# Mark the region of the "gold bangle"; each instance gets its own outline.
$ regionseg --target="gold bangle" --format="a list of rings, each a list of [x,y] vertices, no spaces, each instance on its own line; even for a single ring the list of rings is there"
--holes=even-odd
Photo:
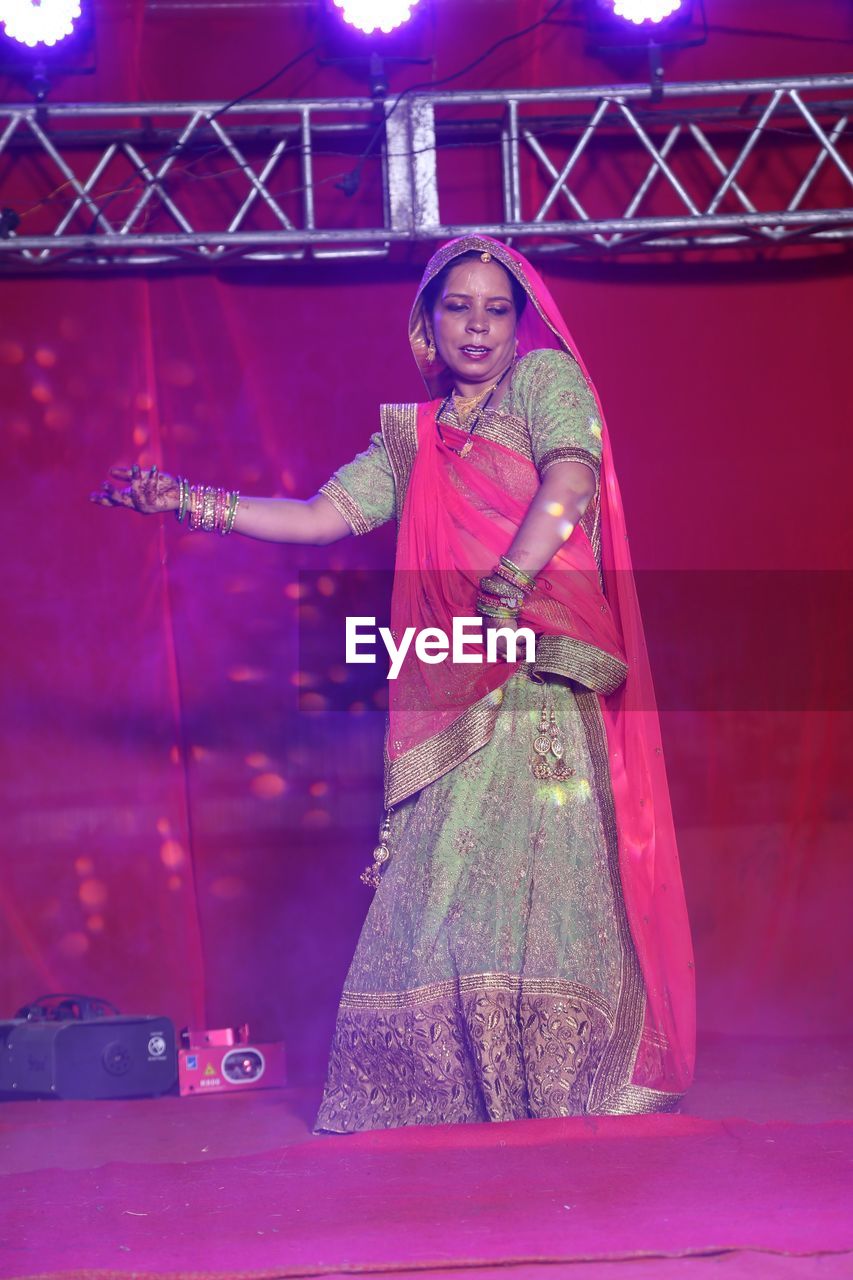
[[[517,584],[529,590],[535,589],[535,579],[510,560],[508,556],[505,555],[500,557],[499,567],[502,567],[511,574],[518,580]]]

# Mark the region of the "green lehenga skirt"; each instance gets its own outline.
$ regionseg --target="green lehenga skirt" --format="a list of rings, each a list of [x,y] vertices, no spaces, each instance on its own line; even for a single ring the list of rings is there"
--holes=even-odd
[[[572,774],[566,781],[538,780],[530,768],[544,690],[521,670],[508,681],[491,740],[462,763],[402,803],[392,814],[391,854],[370,907],[344,987],[337,1018],[326,1085],[314,1131],[344,1132],[392,1126],[562,1116],[605,1110],[629,1072],[641,1026],[642,988],[619,887],[607,757],[596,697],[560,680],[548,684]]]

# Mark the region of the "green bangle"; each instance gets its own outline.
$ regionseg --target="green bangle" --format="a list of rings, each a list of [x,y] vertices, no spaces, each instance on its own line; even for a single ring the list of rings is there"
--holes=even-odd
[[[222,531],[223,536],[231,532],[235,521],[240,498],[239,491],[234,491],[230,493],[228,506],[223,524]]]
[[[179,491],[179,505],[175,512],[178,522],[182,524],[186,514],[190,493],[189,481],[182,477],[178,477]]]

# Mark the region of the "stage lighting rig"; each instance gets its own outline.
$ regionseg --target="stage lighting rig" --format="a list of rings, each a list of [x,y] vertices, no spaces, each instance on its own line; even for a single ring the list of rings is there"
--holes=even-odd
[[[94,0],[0,0],[0,73],[23,83],[39,102],[43,101],[55,80],[69,74],[88,74],[94,71]]]
[[[588,43],[589,50],[623,66],[639,56],[647,61],[649,78],[654,97],[662,97],[664,83],[663,56],[664,52],[703,44],[707,38],[707,23],[703,0],[586,0]]]

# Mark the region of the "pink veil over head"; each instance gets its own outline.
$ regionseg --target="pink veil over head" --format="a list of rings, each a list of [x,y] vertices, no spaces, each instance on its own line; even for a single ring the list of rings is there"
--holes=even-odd
[[[623,897],[645,989],[645,1010],[642,1031],[621,1110],[661,1110],[674,1103],[692,1081],[695,1046],[695,989],[693,956],[653,685],[632,568],[621,498],[613,466],[609,436],[600,401],[578,350],[552,296],[537,271],[523,255],[490,237],[476,235],[458,238],[444,245],[430,258],[408,323],[412,350],[431,397],[445,395],[452,381],[441,361],[428,362],[429,324],[423,304],[423,289],[450,261],[471,250],[488,251],[521,284],[529,300],[518,323],[519,356],[544,347],[564,351],[578,363],[596,399],[602,431],[602,458],[600,484],[601,572],[606,599],[619,630],[629,674],[615,692],[599,695],[606,735]]]

